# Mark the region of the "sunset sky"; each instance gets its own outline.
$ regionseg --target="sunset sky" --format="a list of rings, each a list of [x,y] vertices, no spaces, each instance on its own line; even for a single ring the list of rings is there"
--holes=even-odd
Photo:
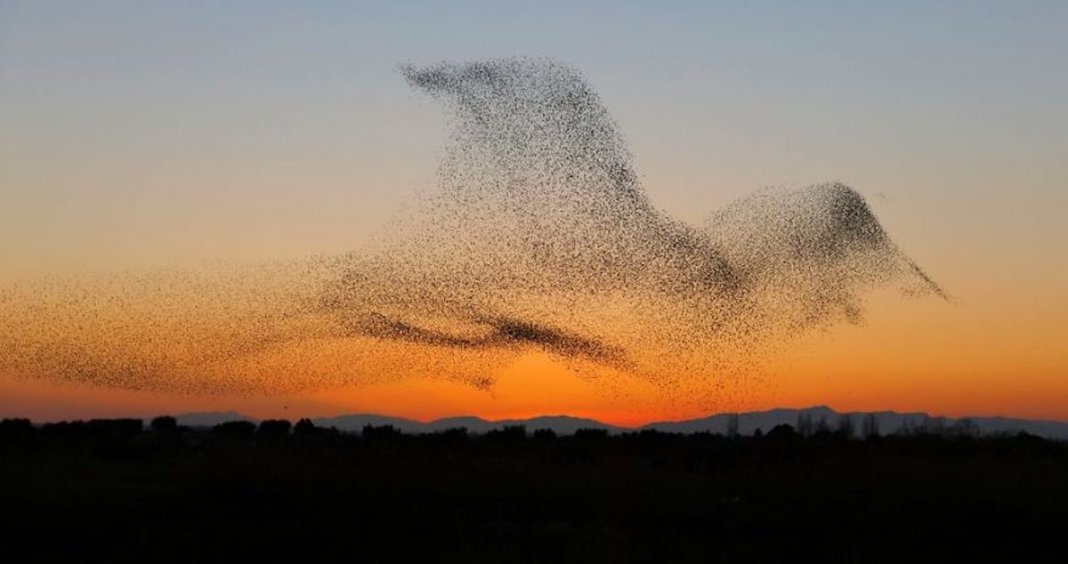
[[[876,5],[829,2],[522,3],[146,2],[0,2],[0,285],[27,284],[46,276],[276,260],[346,253],[370,244],[422,192],[433,191],[444,133],[440,110],[405,84],[397,65],[520,55],[551,56],[581,69],[623,131],[645,190],[657,208],[697,226],[713,211],[762,187],[845,181],[862,194],[897,244],[947,290],[950,301],[917,299],[882,290],[870,293],[864,322],[815,331],[773,353],[720,389],[694,399],[618,373],[608,385],[584,378],[536,351],[498,369],[488,390],[433,377],[273,395],[199,395],[113,389],[0,374],[0,415],[55,419],[233,410],[260,418],[370,412],[424,419],[463,414],[497,418],[569,413],[626,425],[730,411],[827,404],[839,410],[897,410],[949,415],[998,415],[1068,420],[1068,33],[1068,4],[1061,2],[900,2]]]

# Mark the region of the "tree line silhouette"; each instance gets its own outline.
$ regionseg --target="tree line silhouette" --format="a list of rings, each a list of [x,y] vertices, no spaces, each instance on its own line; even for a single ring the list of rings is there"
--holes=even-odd
[[[967,422],[945,426],[934,419],[881,435],[875,418],[829,422],[800,417],[797,422],[742,436],[736,418],[729,419],[724,433],[675,434],[649,430],[621,433],[586,428],[569,435],[515,425],[475,435],[462,428],[410,435],[390,426],[368,426],[356,434],[319,426],[310,420],[231,421],[204,428],[182,426],[173,416],[151,419],[107,419],[39,424],[23,419],[0,420],[0,526],[8,551],[30,551],[35,560],[73,559],[212,560],[276,559],[394,561],[601,561],[762,562],[811,557],[864,562],[915,560],[1041,560],[1059,545],[1068,499],[1068,444],[1020,433],[981,437]]]

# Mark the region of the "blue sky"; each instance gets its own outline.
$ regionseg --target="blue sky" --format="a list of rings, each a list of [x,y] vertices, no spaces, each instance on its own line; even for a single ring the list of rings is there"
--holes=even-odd
[[[918,256],[976,266],[953,251],[963,242],[1000,229],[996,254],[1053,237],[1068,252],[1061,220],[1068,155],[1068,4],[1061,2],[901,2],[877,4],[842,2],[558,2],[524,3],[492,2],[0,2],[0,180],[7,205],[0,212],[0,235],[9,269],[38,271],[76,262],[84,266],[338,252],[368,236],[417,189],[431,187],[442,122],[435,108],[409,89],[396,71],[397,63],[543,54],[577,65],[599,91],[628,138],[647,189],[659,206],[696,223],[709,211],[763,186],[844,180],[872,198],[894,233]]]

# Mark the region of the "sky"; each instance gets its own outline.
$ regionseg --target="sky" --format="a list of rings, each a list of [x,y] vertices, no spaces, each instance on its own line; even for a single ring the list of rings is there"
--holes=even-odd
[[[1068,5],[1062,2],[899,2],[876,5],[840,2],[580,2],[343,3],[339,2],[0,2],[0,281],[19,284],[46,275],[197,265],[209,261],[260,261],[344,253],[364,246],[399,217],[420,191],[433,190],[444,132],[440,111],[404,82],[397,65],[521,55],[554,57],[582,70],[622,129],[649,199],[668,214],[698,225],[708,213],[760,188],[843,181],[858,189],[899,245],[950,293],[949,302],[909,299],[889,292],[871,294],[864,322],[812,333],[767,361],[767,366],[724,396],[681,403],[640,382],[607,391],[535,353],[503,369],[489,391],[428,378],[273,396],[209,396],[106,389],[0,375],[0,416],[24,415],[42,419],[232,409],[260,417],[370,412],[426,418],[461,414],[506,417],[565,412],[627,424],[731,410],[826,404],[841,410],[919,410],[948,415],[1005,415],[1068,420],[1068,197]]]

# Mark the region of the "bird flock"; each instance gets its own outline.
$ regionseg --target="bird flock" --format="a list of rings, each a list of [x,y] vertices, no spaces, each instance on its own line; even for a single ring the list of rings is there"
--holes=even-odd
[[[744,370],[767,347],[787,342],[813,329],[862,319],[865,292],[890,285],[910,295],[946,296],[942,289],[895,245],[858,192],[840,183],[761,191],[710,215],[704,225],[690,225],[667,216],[651,203],[637,176],[624,139],[594,90],[574,68],[551,59],[511,58],[402,67],[403,78],[443,106],[449,128],[436,188],[404,221],[386,228],[385,242],[372,250],[259,265],[226,265],[55,278],[0,287],[0,370],[23,376],[131,389],[197,393],[276,393],[422,377],[442,378],[486,389],[503,366],[535,350],[592,379],[619,372],[679,394]]]

